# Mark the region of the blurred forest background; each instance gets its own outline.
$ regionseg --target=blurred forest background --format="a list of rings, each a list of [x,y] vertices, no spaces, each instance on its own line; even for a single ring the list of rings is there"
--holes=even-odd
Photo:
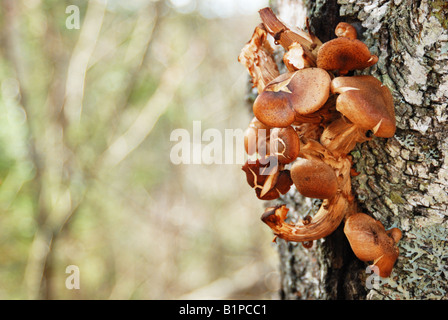
[[[251,118],[245,101],[248,73],[237,61],[238,54],[259,22],[258,10],[269,4],[262,0],[180,0],[162,1],[140,0],[83,0],[1,0],[0,35],[0,299],[276,299],[278,290],[277,255],[271,242],[272,234],[260,220],[263,204],[247,184],[240,165],[173,165],[170,161],[170,132],[179,127],[192,132],[192,121],[201,121],[202,129],[245,129]],[[80,273],[80,290],[68,290],[65,285],[68,265],[78,265]],[[69,5],[78,6],[80,13],[80,29],[67,29],[66,22],[72,12],[65,13]]]

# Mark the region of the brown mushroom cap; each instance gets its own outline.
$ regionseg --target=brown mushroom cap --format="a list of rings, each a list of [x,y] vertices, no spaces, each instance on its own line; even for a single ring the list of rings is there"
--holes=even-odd
[[[300,149],[300,141],[299,137],[297,133],[293,127],[290,126],[285,128],[275,128],[271,130],[269,145],[270,154],[278,157],[279,163],[287,164],[292,162],[298,157]]]
[[[295,114],[307,115],[317,111],[323,106],[329,97],[331,80],[330,76],[325,70],[317,68],[307,68],[296,71],[283,74],[271,81],[255,100],[253,107],[254,114],[263,124],[273,127],[286,127],[292,124],[295,120]]]
[[[299,153],[300,147],[300,141],[297,133],[294,128],[290,126],[283,128],[270,128],[262,123],[254,116],[245,132],[244,141],[246,153],[250,155],[257,153],[261,156],[275,156],[278,158],[278,162],[284,164],[290,163],[296,159]]]
[[[395,133],[396,127],[394,106],[392,94],[389,89],[373,76],[367,75],[344,77],[338,77],[332,80],[331,87],[332,93],[339,94],[336,104],[336,109],[357,126],[365,130],[372,130],[376,136],[387,138],[392,137]]]
[[[345,37],[340,37],[324,43],[319,49],[317,57],[317,67],[330,71],[339,71],[339,75],[345,75],[351,70],[357,70],[369,67],[375,64],[378,60],[377,56],[371,54],[367,46],[362,41]]]
[[[355,28],[350,24],[345,22],[341,22],[336,26],[335,31],[335,33],[337,37],[344,37],[352,39],[357,39],[357,32]]]
[[[288,192],[293,182],[291,179],[289,170],[278,170],[278,166],[271,166],[271,161],[277,162],[271,157],[267,157],[261,160],[257,159],[253,164],[248,161],[242,166],[242,169],[246,174],[247,183],[255,190],[257,197],[261,200],[273,200],[278,198],[282,194]]]
[[[255,116],[263,123],[269,126],[274,127],[285,127],[290,126],[294,122],[295,118],[295,114],[293,110],[290,106],[290,102],[286,94],[270,91],[263,91],[256,99],[253,106],[253,111]]]
[[[310,198],[323,199],[328,199],[334,196],[338,189],[338,182],[337,177],[333,169],[323,161],[298,158],[291,168],[291,178],[297,189],[302,195]]]
[[[358,258],[363,261],[373,261],[375,265],[379,268],[380,276],[385,277],[389,276],[391,272],[399,253],[396,243],[401,239],[401,231],[396,228],[386,231],[383,225],[377,220],[363,213],[357,213],[350,216],[345,222],[344,231],[353,251]]]

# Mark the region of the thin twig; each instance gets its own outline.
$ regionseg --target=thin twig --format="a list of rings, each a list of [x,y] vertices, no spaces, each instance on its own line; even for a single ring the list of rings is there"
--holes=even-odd
[[[66,100],[64,106],[64,112],[69,122],[75,122],[79,121],[82,113],[82,109],[84,93],[85,79],[88,67],[89,61],[98,40],[106,10],[107,1],[89,1],[87,10],[77,44],[73,50],[72,57],[69,63],[66,81]]]

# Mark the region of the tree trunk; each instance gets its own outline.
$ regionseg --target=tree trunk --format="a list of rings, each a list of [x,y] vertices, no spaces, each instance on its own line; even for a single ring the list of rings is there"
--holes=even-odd
[[[390,0],[353,1],[349,0],[272,0],[271,6],[280,19],[288,25],[304,28],[306,15],[309,19],[311,29],[323,42],[335,37],[334,28],[341,20],[357,26],[359,38],[380,58],[376,65],[359,73],[373,75],[390,88],[394,96],[397,130],[393,139],[375,138],[357,146],[352,153],[355,170],[361,174],[352,178],[352,188],[360,208],[365,213],[381,221],[386,229],[397,227],[403,231],[403,237],[399,243],[400,256],[390,277],[372,280],[365,263],[355,257],[342,230],[342,225],[331,235],[315,242],[310,250],[300,244],[277,239],[281,273],[281,299],[448,299],[448,293],[448,121],[447,103],[448,91],[448,5],[445,1]],[[316,203],[291,191],[280,200],[290,208],[289,214],[292,221],[302,218],[317,208]]]

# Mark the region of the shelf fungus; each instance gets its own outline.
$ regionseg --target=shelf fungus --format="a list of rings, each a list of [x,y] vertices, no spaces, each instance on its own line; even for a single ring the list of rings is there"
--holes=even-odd
[[[253,104],[254,116],[245,133],[245,149],[250,158],[242,168],[248,183],[255,191],[257,197],[262,200],[278,200],[293,187],[304,197],[321,200],[322,204],[315,214],[294,223],[288,217],[288,209],[284,203],[267,207],[261,218],[271,229],[276,238],[302,243],[307,248],[314,241],[328,236],[343,223],[346,235],[354,253],[360,260],[373,262],[382,277],[389,277],[398,255],[397,243],[401,238],[401,232],[397,227],[387,231],[381,223],[364,213],[360,213],[351,186],[351,178],[355,176],[350,153],[355,145],[374,138],[389,138],[394,136],[396,128],[393,96],[389,89],[372,75],[349,75],[349,71],[365,69],[377,63],[378,59],[358,37],[354,27],[345,22],[338,24],[335,30],[336,38],[323,43],[311,32],[307,21],[307,31],[291,29],[278,19],[270,7],[259,11],[262,22],[256,27],[251,39],[242,49],[239,60],[247,69],[258,94]],[[287,71],[282,74],[277,66],[273,48],[269,40],[282,48],[284,65]]]

